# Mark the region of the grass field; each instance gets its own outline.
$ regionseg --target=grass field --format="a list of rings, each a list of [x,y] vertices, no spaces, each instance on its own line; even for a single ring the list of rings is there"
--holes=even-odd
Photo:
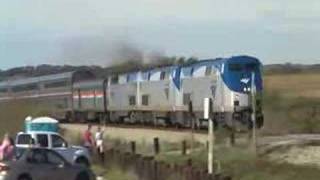
[[[264,99],[265,125],[263,132],[267,134],[299,133],[311,133],[320,132],[320,126],[318,125],[320,121],[320,73],[298,73],[296,74],[286,74],[266,75],[264,78]]]
[[[301,165],[296,165],[285,163],[276,163],[267,159],[263,157],[256,158],[251,151],[246,148],[242,147],[232,147],[234,148],[226,147],[215,148],[214,154],[215,160],[215,170],[225,175],[229,175],[235,180],[301,180],[305,179],[312,180],[318,180],[320,176],[320,170],[315,167],[311,166]],[[192,159],[195,166],[207,167],[207,152],[204,148],[202,151],[195,151],[194,153],[184,156],[177,154],[162,154],[157,157],[158,160],[163,161],[174,163],[186,163],[188,159]]]
[[[320,73],[299,73],[295,74],[285,74],[265,75],[264,80],[266,92],[271,93],[279,93],[281,96],[289,98],[295,98],[299,97],[310,98],[320,98]]]
[[[23,130],[24,126],[24,121],[27,116],[37,117],[40,116],[47,115],[49,111],[48,110],[47,108],[42,105],[29,101],[11,101],[13,102],[4,103],[0,103],[0,136],[4,134],[5,133],[9,133],[13,135],[18,131],[19,131]]]

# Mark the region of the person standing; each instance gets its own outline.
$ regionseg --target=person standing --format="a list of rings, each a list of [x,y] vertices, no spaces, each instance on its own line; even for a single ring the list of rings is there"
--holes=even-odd
[[[14,142],[12,138],[10,138],[9,134],[5,134],[4,138],[1,145],[0,146],[0,161],[7,160],[12,160],[14,157]]]
[[[84,133],[83,138],[83,143],[84,147],[86,147],[92,154],[92,150],[94,146],[94,142],[91,130],[92,128],[93,127],[89,124],[87,129]]]
[[[102,130],[101,126],[98,126],[97,133],[96,131],[95,138],[96,148],[98,156],[101,162],[104,163],[104,137],[103,139],[104,135],[104,130]]]

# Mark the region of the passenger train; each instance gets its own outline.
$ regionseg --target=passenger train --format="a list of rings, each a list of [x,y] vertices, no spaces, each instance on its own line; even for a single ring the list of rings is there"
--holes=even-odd
[[[206,126],[206,122],[203,118],[203,99],[209,97],[213,99],[212,116],[217,125],[229,126],[236,122],[247,127],[252,128],[251,114],[252,110],[251,91],[256,90],[255,106],[257,127],[263,127],[262,86],[261,62],[256,58],[248,56],[234,56],[236,57],[201,60],[185,65],[175,65],[119,74],[113,74],[103,79],[97,79],[91,71],[80,71],[53,75],[0,82],[0,103],[5,103],[9,101],[26,99],[43,103],[50,103],[52,108],[59,114],[60,119],[78,121],[105,121],[111,123],[127,123],[161,125],[170,125],[188,127],[192,126],[193,121],[197,127]]]

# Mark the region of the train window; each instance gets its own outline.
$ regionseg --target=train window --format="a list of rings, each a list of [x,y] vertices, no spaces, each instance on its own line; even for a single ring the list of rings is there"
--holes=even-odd
[[[0,93],[7,93],[8,91],[8,89],[6,88],[0,88]]]
[[[129,105],[132,106],[136,105],[136,97],[134,95],[130,95],[132,96],[129,96]]]
[[[142,105],[147,106],[149,105],[149,95],[142,95]]]
[[[142,75],[142,80],[145,81],[151,80],[150,79],[150,73],[148,72],[143,72]]]
[[[118,76],[113,76],[111,79],[111,84],[118,84],[119,78]]]
[[[206,67],[205,76],[210,76],[212,71],[212,67],[210,66],[208,66]]]
[[[184,78],[189,77],[193,76],[192,75],[193,68],[184,68],[183,67],[182,72]]]
[[[164,71],[162,71],[160,75],[160,80],[164,80],[166,77],[166,72]]]
[[[138,78],[138,74],[136,73],[132,73],[127,75],[127,80],[126,78],[127,82],[127,83],[134,82],[136,82]]]
[[[229,64],[229,70],[232,71],[242,71],[243,70],[243,66],[240,64]]]
[[[183,96],[183,103],[184,105],[188,105],[191,100],[191,94],[189,93],[184,93]]]
[[[56,88],[63,87],[67,86],[67,81],[59,81],[57,82],[47,83],[43,86],[46,88]]]
[[[194,73],[194,68],[192,68],[190,73],[192,78],[193,75]]]
[[[13,90],[11,91],[16,92],[31,91],[38,90],[38,85],[36,84],[28,84],[30,85],[26,85],[16,86],[11,89]]]
[[[64,103],[64,108],[68,108],[69,107],[68,103],[69,105],[68,101],[69,102],[68,98],[65,98],[63,99]]]

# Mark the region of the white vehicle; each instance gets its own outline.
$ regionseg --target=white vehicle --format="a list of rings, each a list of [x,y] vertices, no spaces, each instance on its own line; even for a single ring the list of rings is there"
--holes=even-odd
[[[90,160],[91,160],[89,151],[86,148],[78,146],[72,146],[68,145],[67,141],[57,133],[53,132],[41,131],[37,131],[33,132],[21,132],[17,134],[15,143],[18,151],[22,151],[33,146],[50,149],[55,151],[61,155],[69,162],[72,164],[81,164],[86,166],[90,166]]]

